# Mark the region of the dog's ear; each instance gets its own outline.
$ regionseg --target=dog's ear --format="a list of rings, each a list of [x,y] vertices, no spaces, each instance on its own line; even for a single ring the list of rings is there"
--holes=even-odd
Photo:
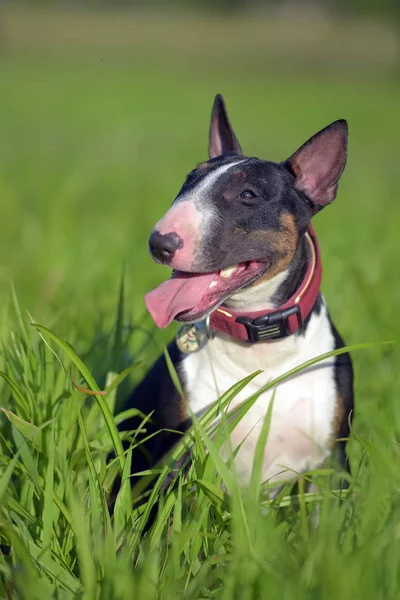
[[[295,177],[295,188],[305,193],[308,198],[315,204],[315,213],[335,199],[338,186],[338,182],[346,164],[347,150],[348,126],[346,120],[338,120],[322,130],[312,137],[291,156],[286,162]]]
[[[209,157],[213,158],[232,152],[242,155],[242,151],[239,143],[230,124],[227,113],[224,101],[221,95],[219,93],[215,98],[212,111],[209,138]]]

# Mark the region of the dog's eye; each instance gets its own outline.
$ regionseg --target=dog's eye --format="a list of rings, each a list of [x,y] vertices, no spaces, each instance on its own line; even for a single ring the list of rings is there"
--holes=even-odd
[[[254,198],[256,198],[256,194],[250,190],[244,190],[239,196],[240,199],[245,200],[250,200]]]

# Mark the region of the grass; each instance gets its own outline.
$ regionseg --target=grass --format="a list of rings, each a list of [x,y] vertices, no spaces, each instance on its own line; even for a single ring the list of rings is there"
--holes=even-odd
[[[3,37],[0,59],[0,166],[0,286],[2,318],[0,456],[1,597],[36,598],[210,598],[394,598],[398,596],[400,544],[399,451],[400,431],[398,346],[377,343],[399,338],[400,281],[398,274],[400,204],[397,200],[400,87],[395,75],[390,29],[373,26],[377,52],[372,50],[370,25],[314,23],[299,31],[293,23],[234,18],[229,21],[165,17],[25,13],[9,11],[0,13]],[[349,345],[372,341],[375,345],[353,353],[356,375],[356,414],[349,448],[353,469],[350,492],[340,500],[331,471],[317,472],[321,493],[316,497],[302,489],[291,499],[284,494],[270,504],[260,483],[257,460],[249,490],[240,490],[230,469],[219,458],[218,448],[227,435],[222,429],[211,442],[207,415],[174,451],[177,457],[191,444],[194,460],[188,474],[178,473],[176,487],[160,490],[161,478],[141,509],[130,509],[129,452],[120,457],[124,483],[112,519],[105,504],[116,467],[105,464],[108,452],[121,444],[115,427],[124,399],[175,330],[156,331],[144,309],[143,294],[166,276],[147,256],[147,234],[174,197],[186,173],[205,156],[209,112],[215,92],[224,93],[233,125],[246,152],[280,161],[311,135],[336,118],[347,117],[350,127],[349,159],[337,201],[314,220],[323,253],[323,288],[336,324]],[[143,538],[144,520],[157,498],[161,506],[152,526]],[[319,528],[311,527],[316,501],[320,503]],[[344,42],[352,39],[353,47],[344,53]]]

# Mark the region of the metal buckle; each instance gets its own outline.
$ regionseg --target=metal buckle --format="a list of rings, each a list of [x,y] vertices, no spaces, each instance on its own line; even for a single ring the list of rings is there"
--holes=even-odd
[[[248,334],[248,342],[253,343],[261,341],[280,339],[288,336],[292,333],[288,329],[287,318],[294,314],[296,314],[300,331],[304,327],[299,305],[295,305],[286,309],[263,315],[253,320],[249,317],[237,317],[236,321],[244,325]]]
[[[205,320],[204,323],[204,327],[206,336],[208,340],[209,340],[213,339],[214,335],[214,331],[211,328],[211,317],[212,316],[208,315]]]

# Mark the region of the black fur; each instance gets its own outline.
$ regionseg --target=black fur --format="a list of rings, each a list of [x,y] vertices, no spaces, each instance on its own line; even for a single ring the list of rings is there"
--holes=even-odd
[[[350,434],[351,425],[354,414],[354,394],[353,389],[354,376],[351,358],[348,352],[335,357],[335,381],[338,392],[343,401],[343,416],[341,420],[337,434],[337,438],[342,441],[336,442],[337,456],[338,461],[341,467],[350,473],[350,465],[348,457],[346,453],[346,440]],[[345,346],[344,342],[329,316],[331,328],[335,341],[335,350]]]
[[[157,433],[145,444],[145,449],[139,447],[133,458],[132,465],[132,472],[139,472],[149,468],[149,464],[153,464],[166,453],[179,437],[179,433],[172,433],[164,431],[164,429],[175,430],[179,432],[185,431],[189,425],[189,420],[184,418],[185,414],[185,408],[169,374],[164,355],[162,354],[133,393],[124,409],[135,408],[147,415],[152,414],[151,418],[141,436],[146,437],[152,434]],[[168,347],[168,352],[175,367],[179,372],[179,365],[184,355],[181,354],[174,341]],[[120,428],[124,431],[135,431],[143,420],[138,416],[124,421]]]
[[[309,201],[294,186],[295,179],[286,163],[276,163],[231,155],[227,157],[217,158],[197,167],[189,176],[175,200],[176,204],[187,198],[187,194],[195,190],[208,175],[224,165],[238,163],[217,179],[206,201],[202,201],[201,209],[214,211],[218,216],[215,225],[203,238],[192,268],[192,272],[213,272],[232,265],[253,260],[265,261],[267,266],[273,264],[277,258],[274,246],[269,244],[268,237],[250,238],[252,232],[279,232],[282,228],[282,215],[287,214],[294,216],[300,236],[305,232],[312,215],[312,209]],[[244,191],[251,191],[255,197],[251,200],[243,200],[238,197]]]

